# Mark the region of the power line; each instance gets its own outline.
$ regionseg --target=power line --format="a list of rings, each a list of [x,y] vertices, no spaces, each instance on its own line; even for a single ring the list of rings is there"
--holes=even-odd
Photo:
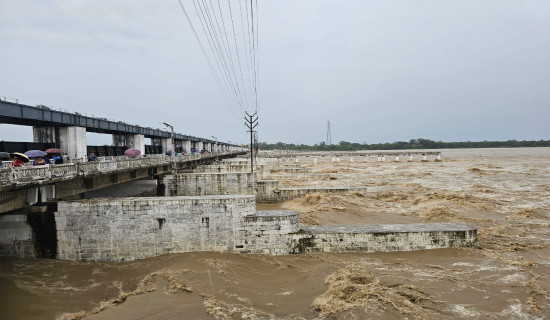
[[[239,50],[236,38],[235,28],[232,10],[230,2],[230,0],[227,0],[231,19],[233,34],[234,41],[235,45],[238,62],[241,81],[242,85],[243,83],[243,89],[247,108],[248,110],[248,101],[246,89],[246,86],[244,86],[244,82],[240,57]]]
[[[230,80],[230,78],[225,61],[222,55],[220,45],[211,19],[205,3],[203,2],[203,6],[199,3],[201,2],[193,0],[193,3],[202,27],[211,49],[212,54],[218,66],[219,71],[223,78],[228,91],[234,93],[230,95],[234,103],[234,107],[237,113],[239,113],[238,109],[242,110],[242,106],[239,106],[239,102],[237,98],[236,90]]]
[[[238,9],[234,7],[235,2],[219,0],[192,0],[196,16],[191,17],[183,4],[182,0],[178,0],[181,7],[205,58],[213,76],[224,97],[225,101],[234,115],[247,111],[258,112],[259,108],[259,60],[258,56],[259,48],[259,23],[258,0],[239,0]],[[192,18],[196,19],[195,23],[201,24],[199,28],[195,28]],[[225,21],[231,21],[231,26],[227,25]],[[238,22],[240,14],[240,25]],[[232,35],[234,41],[230,40]]]
[[[179,4],[185,15],[192,31],[199,45],[205,59],[218,86],[222,92],[222,95],[226,101],[226,102],[230,107],[231,113],[237,122],[238,118],[232,107],[231,101],[228,97],[222,85],[216,72],[215,71],[211,61],[208,56],[200,39],[182,2],[178,0]]]
[[[231,48],[229,44],[229,41],[225,25],[225,21],[223,18],[221,7],[219,0],[217,0],[218,4],[218,8],[220,13],[220,16],[225,37],[225,41],[227,49],[229,56],[229,60],[232,70],[233,77],[235,81],[239,95],[245,106],[247,105],[247,102],[243,97],[236,75]]]
[[[230,52],[227,45],[223,40],[221,28],[220,28],[217,16],[211,0],[210,1],[210,8],[212,9],[212,13],[205,3],[205,10],[210,21],[218,46],[229,81],[232,87],[236,98],[238,102],[242,112],[244,109],[241,97],[238,91],[238,83],[234,74],[234,67],[231,73],[230,67],[232,64],[232,59],[230,56]],[[214,21],[216,25],[214,27]]]

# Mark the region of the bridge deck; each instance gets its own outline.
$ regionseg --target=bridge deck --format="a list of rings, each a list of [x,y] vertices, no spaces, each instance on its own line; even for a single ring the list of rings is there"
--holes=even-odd
[[[79,162],[64,164],[57,164],[38,166],[8,167],[0,168],[0,190],[12,189],[19,188],[39,182],[42,184],[54,183],[60,180],[74,179],[79,176],[86,176],[111,173],[124,170],[129,170],[149,168],[172,164],[170,156],[150,156],[139,158],[129,158],[124,156],[118,157],[109,157],[108,160],[88,162]],[[239,154],[239,152],[225,152],[221,153],[196,154],[174,156],[175,164],[179,164],[192,161],[209,159]]]

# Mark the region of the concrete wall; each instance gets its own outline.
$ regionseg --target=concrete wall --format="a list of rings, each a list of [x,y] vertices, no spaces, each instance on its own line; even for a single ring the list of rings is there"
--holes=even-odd
[[[32,258],[36,257],[35,246],[34,247],[35,241],[32,229],[28,223],[26,214],[10,214],[8,215],[0,215],[0,256],[8,256],[22,258]]]
[[[236,164],[230,163],[232,164],[215,164],[202,166],[193,170],[196,173],[217,173],[238,172],[250,172],[250,165],[245,163],[234,163]]]
[[[271,170],[270,171],[274,173],[278,172],[289,173],[303,173],[308,174],[312,173],[312,169],[311,168],[291,167],[279,167]]]
[[[145,179],[141,180],[131,181],[125,183],[121,183],[116,185],[107,186],[107,187],[99,189],[86,192],[80,195],[83,199],[102,198],[134,197],[148,197],[157,195],[157,180]]]
[[[249,195],[233,196],[173,197],[149,198],[101,199],[81,201],[61,202],[55,215],[57,235],[57,257],[61,259],[93,261],[122,261],[139,259],[169,253],[197,251],[210,251],[269,254],[278,255],[309,252],[382,252],[418,250],[451,247],[476,247],[477,229],[471,226],[448,223],[398,225],[336,226],[309,226],[300,228],[298,213],[291,211],[255,211],[254,197]],[[28,230],[21,233],[20,241],[30,234]]]
[[[338,187],[330,188],[279,188],[279,180],[256,180],[256,186],[257,194],[256,201],[259,203],[280,203],[304,196],[308,194],[319,193],[347,193],[351,192],[365,194],[367,191],[366,187],[348,187],[336,188]]]
[[[254,215],[244,217],[244,226],[245,234],[244,241],[236,242],[236,251],[240,253],[267,254],[272,255],[286,255],[292,252],[292,248],[291,235],[299,231],[299,213],[292,211],[281,210],[279,211],[259,211]]]
[[[329,180],[330,176],[329,174],[301,174],[297,175],[291,174],[284,174],[282,175],[270,175],[271,178],[275,180],[279,180],[281,183],[286,182],[299,182],[315,180],[316,181],[325,181]]]
[[[243,172],[239,173],[180,173],[176,175],[170,175],[164,176],[160,183],[165,196],[219,195],[232,194],[254,194],[255,179],[255,174]]]
[[[279,180],[256,180],[256,201],[259,203],[276,203],[280,202],[279,198],[280,198],[279,184]]]
[[[167,197],[146,198],[100,199],[82,201],[62,202],[58,203],[58,209],[55,214],[58,244],[57,257],[61,259],[93,261],[107,260],[112,261],[134,260],[174,252],[205,251],[217,251],[226,252],[235,250],[236,239],[244,237],[243,217],[255,214],[255,204],[253,196],[244,195],[240,196]]]
[[[302,227],[302,234],[293,235],[295,253],[314,252],[383,252],[406,251],[456,247],[475,247],[477,243],[477,229],[466,225],[450,223],[433,223],[429,224],[406,224],[351,226],[312,226]]]
[[[210,251],[273,254],[290,254],[290,235],[299,231],[299,214],[292,211],[263,211],[256,213],[253,196],[211,196],[206,197],[133,198],[119,199],[102,199],[82,201],[63,202],[58,204],[58,212],[55,212],[58,242],[57,257],[61,259],[93,261],[125,261],[139,259],[168,253],[198,251]]]

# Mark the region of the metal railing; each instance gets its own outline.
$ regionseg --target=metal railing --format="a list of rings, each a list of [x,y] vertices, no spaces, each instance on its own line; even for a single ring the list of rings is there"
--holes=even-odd
[[[129,158],[125,156],[100,158],[96,161],[88,162],[76,161],[72,163],[64,164],[54,164],[37,166],[7,167],[0,168],[0,187],[14,184],[19,185],[39,182],[43,183],[49,180],[66,179],[70,179],[80,175],[85,176],[137,169],[173,164],[172,159],[177,163],[181,163],[201,159],[207,159],[232,154],[236,154],[239,152],[223,152],[221,153],[196,154],[180,155],[174,157],[159,155],[161,156],[151,156],[136,158]]]

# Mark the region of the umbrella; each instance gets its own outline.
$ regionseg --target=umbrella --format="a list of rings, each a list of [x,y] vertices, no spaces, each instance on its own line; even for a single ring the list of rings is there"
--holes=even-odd
[[[47,153],[56,154],[60,154],[64,152],[60,149],[56,148],[51,148],[44,151]]]
[[[10,156],[8,152],[0,152],[0,161],[9,160],[10,158]]]
[[[124,154],[129,157],[135,157],[141,154],[141,151],[137,149],[132,148],[124,151]]]
[[[41,157],[47,155],[47,152],[46,152],[39,150],[30,150],[24,153],[28,157],[32,158],[36,158]]]
[[[16,156],[17,156],[24,162],[28,162],[30,161],[29,157],[24,154],[18,152],[14,152],[10,154],[11,157]]]

